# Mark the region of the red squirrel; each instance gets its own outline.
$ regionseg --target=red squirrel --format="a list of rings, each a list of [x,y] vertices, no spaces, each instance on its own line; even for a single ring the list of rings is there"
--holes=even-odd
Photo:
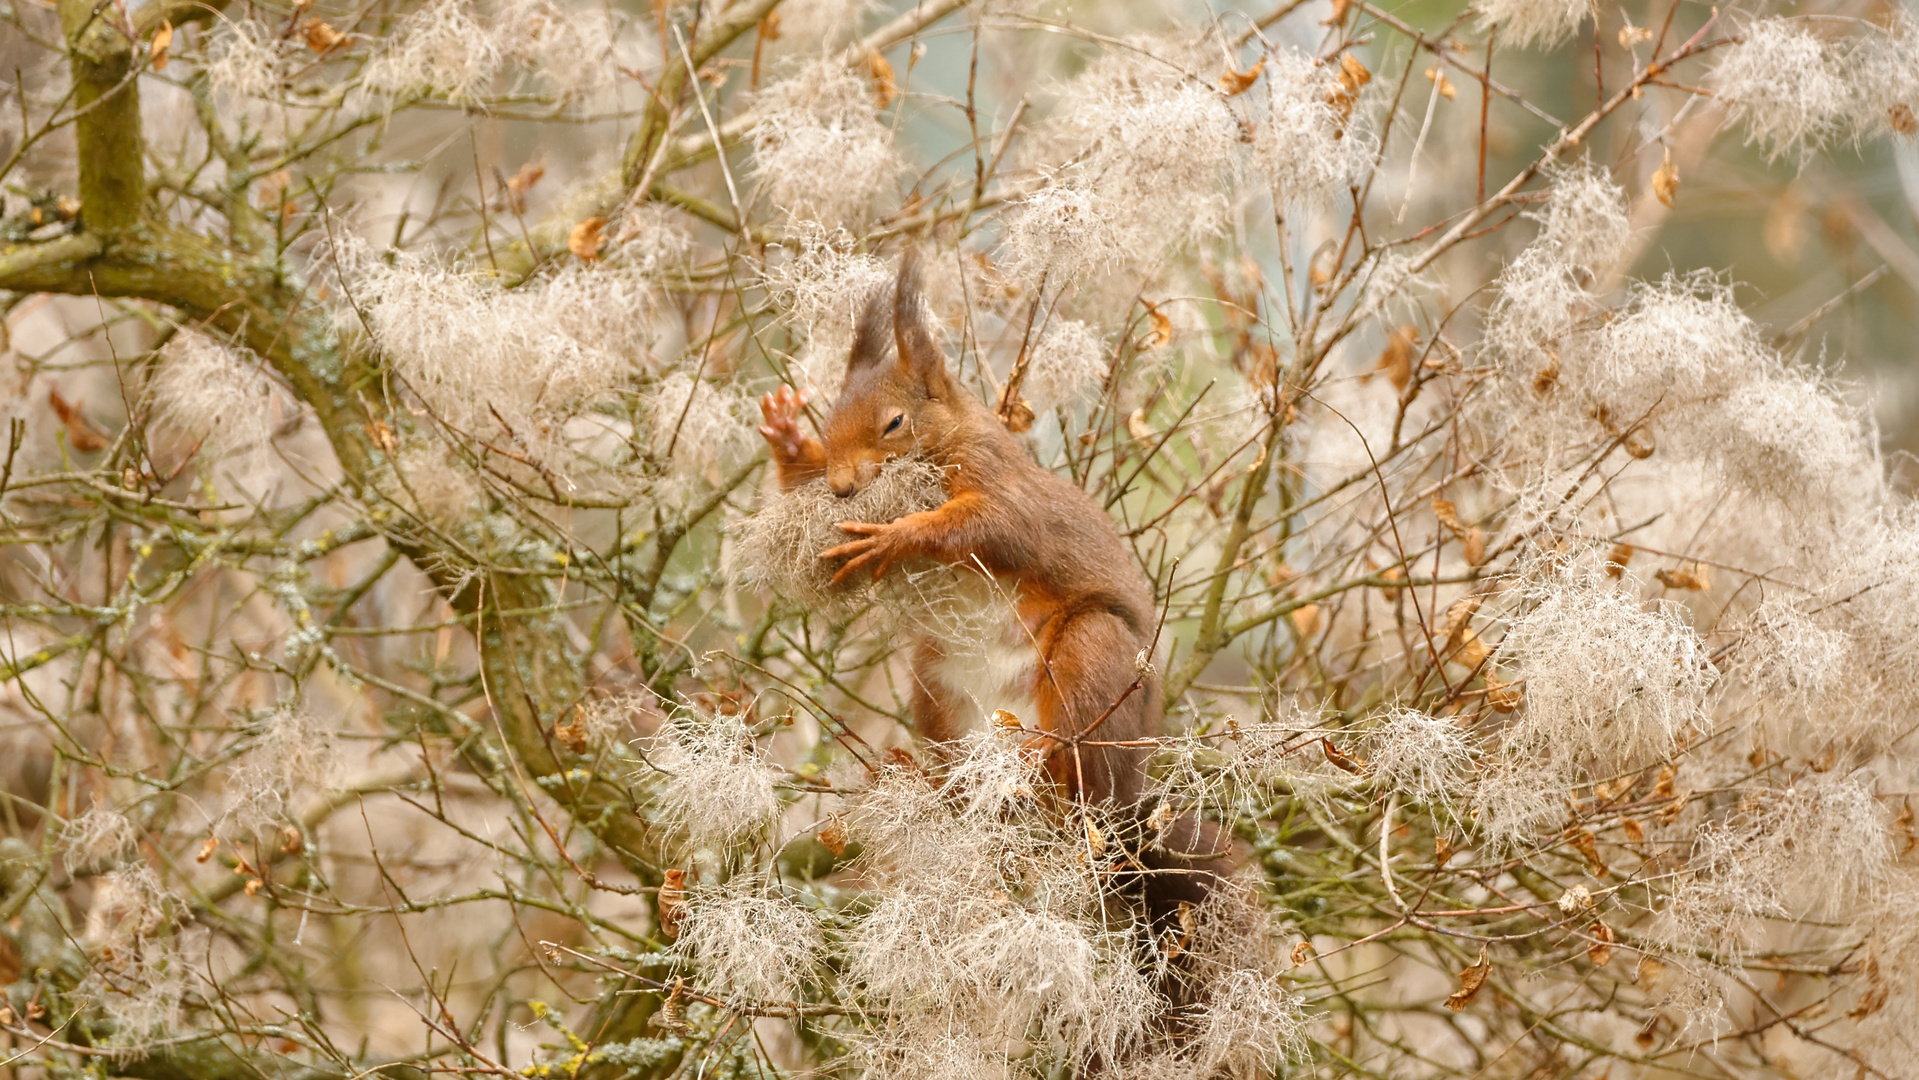
[[[786,385],[762,398],[763,427],[783,490],[823,477],[836,496],[851,497],[874,478],[886,459],[916,453],[944,470],[947,500],[939,507],[886,522],[841,522],[850,539],[818,554],[838,564],[835,583],[866,573],[877,580],[904,560],[921,558],[986,571],[1015,615],[996,640],[962,646],[925,637],[914,644],[912,712],[919,735],[936,743],[957,738],[1003,701],[1031,703],[1019,718],[1047,734],[1046,768],[1064,793],[1076,802],[1144,825],[1137,812],[1145,790],[1147,748],[1109,745],[1159,735],[1162,721],[1161,685],[1150,664],[1157,632],[1152,590],[1106,511],[1082,489],[1038,464],[986,405],[948,373],[946,358],[926,322],[917,258],[910,250],[902,259],[895,287],[870,298],[857,325],[844,382],[816,440],[800,427],[805,398]],[[1160,852],[1189,867],[1215,845],[1217,832],[1184,816],[1172,825],[1156,821]],[[1146,891],[1161,894],[1155,909],[1187,894],[1204,896],[1204,883],[1169,881]]]

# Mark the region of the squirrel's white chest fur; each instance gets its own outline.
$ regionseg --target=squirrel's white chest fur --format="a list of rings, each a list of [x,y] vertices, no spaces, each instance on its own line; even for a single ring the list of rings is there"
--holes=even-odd
[[[968,619],[965,632],[948,632],[935,635],[942,656],[921,675],[938,684],[934,689],[957,705],[955,720],[964,732],[983,728],[997,709],[1014,713],[1026,726],[1038,726],[1035,690],[1042,665],[1031,634],[1006,596],[985,597]]]

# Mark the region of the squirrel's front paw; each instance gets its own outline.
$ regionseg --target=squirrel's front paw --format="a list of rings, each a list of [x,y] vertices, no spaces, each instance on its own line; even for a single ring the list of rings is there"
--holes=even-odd
[[[759,403],[765,421],[758,429],[778,458],[788,461],[798,460],[803,457],[809,437],[801,428],[799,418],[807,401],[805,395],[783,384],[778,390],[764,395]]]
[[[898,521],[887,523],[870,523],[846,521],[837,523],[837,527],[860,538],[824,551],[818,556],[821,560],[847,559],[832,579],[834,585],[840,585],[861,569],[870,567],[873,581],[877,581],[897,563],[912,553],[913,546],[909,527]]]

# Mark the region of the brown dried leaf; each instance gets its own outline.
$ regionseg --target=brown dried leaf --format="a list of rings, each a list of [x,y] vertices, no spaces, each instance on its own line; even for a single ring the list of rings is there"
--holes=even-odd
[[[1017,398],[1010,401],[1002,401],[999,410],[999,415],[1002,422],[1009,431],[1016,434],[1023,433],[1031,429],[1035,421],[1035,413],[1029,401],[1023,398]]]
[[[1297,630],[1302,635],[1310,635],[1316,632],[1319,626],[1320,618],[1320,607],[1316,604],[1306,604],[1290,612],[1289,617]]]
[[[1437,521],[1455,537],[1463,540],[1468,534],[1467,527],[1458,516],[1455,504],[1436,494],[1431,499],[1432,510]]]
[[[366,429],[369,436],[376,446],[386,453],[391,454],[395,453],[398,448],[397,440],[391,427],[382,420],[375,418],[367,420]]]
[[[1156,438],[1156,434],[1147,422],[1142,408],[1133,410],[1126,418],[1127,432],[1136,440],[1142,443],[1149,443]]]
[[[1622,823],[1622,828],[1628,842],[1636,846],[1645,844],[1645,835],[1643,827],[1636,818],[1627,818]]]
[[[1909,136],[1919,133],[1919,118],[1915,117],[1914,110],[1906,103],[1895,103],[1889,109],[1889,124],[1893,131],[1900,135]]]
[[[1652,189],[1658,200],[1668,208],[1672,207],[1680,186],[1679,177],[1669,147],[1665,152],[1662,164],[1652,177],[1651,182]]]
[[[1867,982],[1867,988],[1857,996],[1854,1006],[1846,1012],[1847,1017],[1857,1020],[1867,1017],[1883,1008],[1889,1000],[1890,988],[1886,983],[1875,955],[1869,954],[1862,968]]]
[[[1341,750],[1327,738],[1321,738],[1322,748],[1328,762],[1343,771],[1356,775],[1365,775],[1368,766],[1362,759]]]
[[[1153,305],[1149,304],[1147,308],[1152,328],[1151,332],[1141,341],[1141,351],[1148,351],[1162,347],[1170,343],[1173,338],[1173,326],[1170,318]]]
[[[1342,23],[1351,5],[1352,0],[1333,0],[1332,11],[1328,17],[1321,21],[1320,25],[1331,26],[1338,25]]]
[[[1235,96],[1246,91],[1255,83],[1263,71],[1264,59],[1262,58],[1246,71],[1240,72],[1229,67],[1218,79],[1220,89],[1228,96]]]
[[[205,864],[217,850],[218,842],[214,836],[209,836],[204,839],[196,857],[195,862]]]
[[[1454,661],[1470,669],[1478,669],[1490,655],[1490,649],[1474,631],[1468,628],[1461,632],[1459,645],[1450,658]]]
[[[553,736],[567,749],[573,753],[583,755],[591,748],[583,724],[575,722],[555,725]]]
[[[1450,836],[1442,835],[1436,836],[1434,860],[1435,867],[1443,867],[1450,859],[1455,852],[1455,848]]]
[[[1604,922],[1594,922],[1590,931],[1594,939],[1587,951],[1588,958],[1595,966],[1603,967],[1608,965],[1612,956],[1613,946],[1617,939],[1615,933]]]
[[[1163,940],[1163,951],[1168,958],[1177,958],[1185,953],[1195,933],[1197,921],[1193,913],[1194,909],[1192,903],[1181,901],[1177,910],[1177,929],[1169,928]]]
[[[1611,549],[1606,559],[1605,570],[1606,576],[1617,579],[1621,577],[1636,550],[1632,545],[1624,542],[1618,542]]]
[[[818,831],[817,838],[822,845],[837,858],[844,854],[849,842],[848,830],[840,813],[832,813]]]
[[[324,55],[341,46],[347,40],[347,35],[335,29],[319,18],[308,18],[302,26],[304,41],[309,49],[317,54]]]
[[[991,717],[995,727],[1004,730],[1023,730],[1023,723],[1016,714],[1008,710],[997,708]]]
[[[876,48],[869,51],[866,60],[866,67],[875,85],[875,92],[879,108],[884,109],[900,96],[895,79],[893,67]]]
[[[162,26],[155,34],[150,43],[149,56],[151,69],[155,72],[163,71],[169,62],[168,52],[174,33],[170,20],[163,18]]]
[[[1648,986],[1658,981],[1666,969],[1667,965],[1650,955],[1642,955],[1635,972],[1634,981],[1643,988]]]
[[[1675,795],[1678,766],[1670,763],[1662,766],[1652,794],[1655,799],[1670,799]]]
[[[245,884],[244,889],[245,895],[252,897],[257,895],[264,885],[263,879],[259,878],[249,878]]]
[[[1532,389],[1536,396],[1546,397],[1555,389],[1560,375],[1560,365],[1557,353],[1547,349],[1548,363],[1535,374],[1532,384]]]
[[[1084,829],[1087,845],[1087,850],[1091,857],[1096,859],[1102,856],[1107,849],[1107,841],[1090,816],[1083,818]]]
[[[1411,325],[1403,325],[1394,331],[1376,361],[1375,368],[1377,372],[1385,374],[1396,390],[1404,391],[1411,379],[1413,354],[1417,339],[1417,329]]]
[[[591,261],[597,258],[604,241],[603,230],[606,223],[604,217],[594,216],[581,221],[574,226],[569,233],[567,244],[569,251],[582,260]]]
[[[1441,627],[1445,642],[1445,651],[1449,652],[1455,651],[1463,642],[1472,618],[1483,602],[1483,596],[1471,595],[1455,601],[1445,610]]]
[[[1459,977],[1459,989],[1447,998],[1444,1003],[1446,1008],[1455,1012],[1463,1011],[1474,999],[1484,984],[1490,972],[1490,964],[1487,954],[1486,946],[1482,944],[1478,962],[1463,970]]]
[[[668,938],[676,938],[680,929],[687,892],[685,885],[686,870],[674,868],[666,870],[656,898],[660,931]]]
[[[759,21],[758,28],[759,37],[768,41],[776,41],[781,39],[780,26],[781,17],[777,9],[770,12]]]
[[[508,207],[517,216],[525,213],[527,196],[534,185],[545,175],[544,159],[535,159],[524,163],[507,182],[506,189]]]
[[[1502,682],[1488,676],[1486,688],[1486,700],[1495,711],[1508,714],[1517,711],[1524,702],[1523,684],[1516,682]]]
[[[1456,96],[1456,88],[1438,67],[1428,67],[1425,72],[1425,77],[1434,82],[1440,95],[1448,100],[1454,100]]]
[[[1651,430],[1641,426],[1625,434],[1621,442],[1621,446],[1629,456],[1639,460],[1644,460],[1656,452],[1657,444]]]
[[[1470,526],[1467,535],[1464,540],[1462,554],[1468,565],[1477,566],[1484,561],[1486,554],[1485,538],[1483,532],[1476,526]]]
[[[1349,118],[1356,103],[1360,91],[1372,78],[1371,72],[1350,52],[1345,52],[1340,57],[1340,72],[1336,86],[1331,93],[1329,102],[1343,121]]]
[[[70,445],[75,451],[86,453],[99,451],[108,444],[108,439],[98,426],[84,415],[81,403],[67,401],[59,392],[57,388],[49,387],[49,405],[66,431]]]
[[[1604,879],[1608,874],[1608,868],[1599,854],[1594,835],[1588,831],[1581,830],[1572,837],[1573,845],[1587,861],[1588,870],[1591,876],[1597,879]]]
[[[303,835],[299,828],[289,825],[282,828],[284,840],[280,848],[281,852],[288,855],[297,855],[304,850],[305,844]]]
[[[1662,824],[1671,824],[1683,811],[1689,800],[1689,793],[1682,793],[1674,798],[1657,812],[1657,820]]]
[[[1618,32],[1617,39],[1622,48],[1630,50],[1633,46],[1651,40],[1655,34],[1648,28],[1635,26],[1628,23]]]
[[[1295,943],[1290,954],[1291,964],[1295,967],[1301,966],[1316,955],[1316,949],[1309,940],[1303,939]]]
[[[1702,591],[1710,588],[1710,571],[1706,566],[1694,563],[1690,571],[1677,568],[1661,569],[1655,573],[1655,578],[1663,585],[1669,588],[1691,591]]]

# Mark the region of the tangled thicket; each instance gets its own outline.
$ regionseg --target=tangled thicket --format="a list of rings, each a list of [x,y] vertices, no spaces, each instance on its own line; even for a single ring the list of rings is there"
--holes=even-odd
[[[675,0],[644,11],[555,0],[59,3],[10,6],[3,47],[21,75],[0,120],[7,436],[0,471],[0,1029],[9,1068],[29,1076],[954,1077],[1909,1075],[1919,1055],[1919,747],[1919,511],[1880,455],[1872,411],[1823,344],[1825,321],[1884,272],[1810,299],[1792,326],[1760,325],[1737,274],[1655,239],[1708,167],[1740,160],[1757,189],[1919,132],[1919,22],[1897,9],[1485,0],[1436,12],[1330,0],[1212,16],[989,0]],[[957,380],[1111,511],[1158,595],[1167,731],[1154,751],[1146,828],[1205,817],[1234,838],[1235,877],[1158,927],[1124,892],[1139,824],[1052,790],[1021,716],[999,715],[947,746],[914,742],[903,646],[914,634],[989,653],[1008,597],[974,568],[905,564],[879,584],[838,587],[818,558],[846,519],[885,520],[941,501],[939,470],[901,459],[849,504],[816,486],[774,493],[752,399],[786,382],[828,409],[858,313],[912,246]],[[1833,202],[1892,264],[1898,236],[1862,202]],[[1802,207],[1788,190],[1766,244],[1791,251]]]

